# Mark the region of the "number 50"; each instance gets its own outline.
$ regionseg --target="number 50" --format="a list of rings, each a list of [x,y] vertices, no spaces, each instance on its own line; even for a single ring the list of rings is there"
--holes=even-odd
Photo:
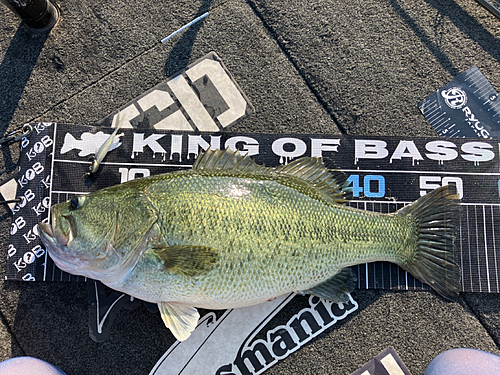
[[[451,177],[431,176],[420,176],[420,196],[425,195],[429,190],[433,190],[442,186],[450,184],[454,184],[456,185],[460,200],[463,196],[463,182],[461,178],[457,177]]]

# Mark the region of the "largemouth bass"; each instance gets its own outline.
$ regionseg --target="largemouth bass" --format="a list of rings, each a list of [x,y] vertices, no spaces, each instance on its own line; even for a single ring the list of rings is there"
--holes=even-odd
[[[314,295],[336,302],[346,302],[357,281],[348,266],[375,261],[388,261],[398,264],[446,298],[453,298],[458,294],[459,270],[454,258],[454,230],[457,223],[459,203],[456,187],[451,185],[438,188],[394,213],[384,214],[362,211],[344,205],[345,176],[340,172],[327,170],[321,158],[303,158],[284,166],[270,168],[257,164],[247,156],[243,157],[238,152],[209,150],[198,157],[192,169],[134,180],[85,195],[78,195],[51,208],[51,224],[39,224],[41,237],[51,257],[59,268],[70,273],[99,280],[110,287],[146,301],[157,303],[164,322],[178,340],[185,340],[196,326],[199,318],[196,308],[223,309],[258,304],[292,291]]]

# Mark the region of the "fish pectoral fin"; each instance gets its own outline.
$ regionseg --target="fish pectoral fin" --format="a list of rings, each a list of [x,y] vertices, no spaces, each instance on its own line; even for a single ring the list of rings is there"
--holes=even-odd
[[[169,302],[159,302],[158,305],[161,316],[165,324],[171,331],[177,340],[182,341],[186,340],[191,334],[191,333],[197,326],[200,316],[196,308],[185,304]]]
[[[178,246],[174,246],[158,247],[153,249],[153,252],[160,258],[163,263],[163,268],[168,271],[190,277],[200,275],[209,272],[217,262],[219,258],[218,252],[214,249],[206,246],[199,246],[182,245]]]
[[[348,293],[353,291],[355,287],[357,279],[350,268],[344,268],[332,277],[312,288],[301,292],[304,294],[311,294],[324,299],[337,303],[346,303],[349,299]]]

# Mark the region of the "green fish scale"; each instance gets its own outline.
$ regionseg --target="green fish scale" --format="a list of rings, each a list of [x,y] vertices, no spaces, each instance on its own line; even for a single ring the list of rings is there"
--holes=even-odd
[[[200,307],[225,307],[226,302],[234,306],[251,304],[286,292],[306,290],[331,277],[342,268],[354,264],[379,260],[397,261],[413,250],[407,247],[413,240],[412,227],[406,218],[395,215],[384,215],[357,210],[334,203],[311,185],[299,179],[288,176],[275,176],[218,171],[194,171],[190,173],[168,175],[148,185],[145,191],[158,215],[158,224],[166,246],[188,245],[214,248],[219,258],[215,266],[206,272],[189,278],[184,275],[172,275],[166,271],[158,272],[158,263],[150,253],[146,257],[146,261],[136,270],[135,281],[148,283],[153,279],[163,285],[161,298],[196,304]]]

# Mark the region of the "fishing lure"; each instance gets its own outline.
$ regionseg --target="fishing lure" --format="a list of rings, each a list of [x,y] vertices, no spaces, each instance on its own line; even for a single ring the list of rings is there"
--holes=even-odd
[[[119,114],[118,114],[116,127],[113,133],[108,138],[100,147],[96,152],[94,157],[91,160],[91,164],[89,167],[89,172],[86,174],[89,176],[97,172],[99,168],[100,164],[109,151],[112,144],[116,137],[120,138],[119,137],[123,135],[117,135],[118,130],[122,127],[123,123],[123,117]]]

